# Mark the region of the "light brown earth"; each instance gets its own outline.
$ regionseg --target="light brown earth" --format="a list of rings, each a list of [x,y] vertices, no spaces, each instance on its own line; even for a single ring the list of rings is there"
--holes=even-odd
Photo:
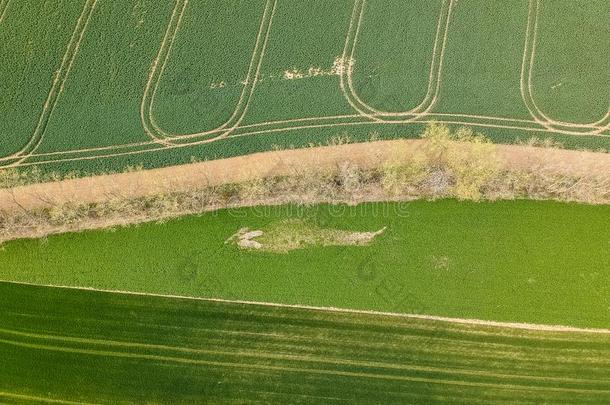
[[[116,198],[133,198],[175,191],[187,191],[192,189],[246,181],[265,177],[289,175],[309,170],[333,169],[347,161],[362,168],[373,168],[381,163],[399,157],[404,158],[414,154],[424,141],[418,140],[395,140],[266,152],[224,159],[142,171],[105,175],[24,186],[0,190],[0,210],[9,212],[38,209],[71,202],[86,203],[101,202]],[[540,167],[565,175],[579,176],[597,174],[604,176],[610,175],[610,154],[515,145],[497,145],[497,151],[505,166],[514,169],[535,170]]]

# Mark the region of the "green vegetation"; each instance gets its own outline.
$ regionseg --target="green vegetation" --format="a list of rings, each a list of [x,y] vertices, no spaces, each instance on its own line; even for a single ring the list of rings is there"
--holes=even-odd
[[[314,246],[364,246],[369,244],[378,236],[384,233],[385,228],[374,232],[353,232],[337,229],[322,228],[306,221],[299,219],[287,219],[271,223],[263,229],[252,230],[248,228],[243,228],[224,242],[234,244],[243,249],[250,250],[257,250],[262,252],[285,253],[294,250],[303,249]]]
[[[437,22],[441,8],[442,0],[399,2],[391,1],[369,1],[366,5],[364,20],[355,54],[354,82],[357,93],[372,106],[383,111],[402,112],[414,108],[424,100],[427,92],[429,72],[431,68],[431,58],[437,27]],[[404,24],[404,21],[411,21],[416,14],[418,22],[414,24]]]
[[[580,402],[598,403],[610,401],[610,339],[609,335],[571,332],[531,331],[479,325],[461,325],[441,321],[263,306],[139,296],[15,285],[0,283],[0,355],[2,359],[0,378],[0,401],[5,402],[42,402],[48,400],[108,403],[126,402],[149,403],[256,403],[332,403],[346,401],[353,403],[432,402],[490,403],[508,400],[539,403]]]
[[[0,2],[0,9],[3,17],[0,23],[0,41],[3,45],[0,49],[0,80],[0,131],[2,142],[0,142],[0,155],[4,156],[16,152],[25,145],[34,131],[52,81],[54,72],[59,68],[67,44],[70,39],[76,21],[83,7],[84,0],[56,0],[52,2],[22,1]]]
[[[549,155],[562,151],[551,151],[543,156],[538,149],[534,161],[525,167],[507,165],[502,154],[486,137],[463,127],[452,133],[447,126],[432,123],[427,126],[419,143],[395,142],[385,144],[386,152],[376,156],[374,167],[360,168],[358,164],[345,161],[317,167],[297,163],[270,175],[266,172],[254,174],[254,180],[216,185],[201,185],[178,191],[170,186],[151,195],[129,197],[108,191],[93,203],[80,203],[57,196],[55,202],[35,191],[29,196],[28,206],[14,202],[14,190],[6,190],[4,196],[5,211],[0,211],[0,242],[28,238],[41,238],[47,235],[162,220],[226,208],[280,204],[351,203],[373,201],[404,201],[420,199],[435,200],[445,198],[475,201],[489,201],[527,199],[598,204],[610,204],[609,176],[595,169],[571,174],[558,171]],[[80,175],[72,172],[62,177],[59,173],[43,173],[35,167],[27,171],[15,169],[0,170],[0,188],[9,188],[44,180],[59,180]],[[319,238],[318,244],[345,244],[347,234],[335,230],[323,236],[324,231],[306,224],[318,236],[308,235],[295,245],[296,239],[289,243],[286,234],[274,239],[290,246],[307,245]],[[315,156],[319,149],[309,149],[304,152]],[[542,147],[557,148],[554,144],[542,142]],[[99,179],[88,179],[93,189]],[[140,171],[142,167],[129,167],[127,171]],[[530,144],[539,144],[540,140],[532,138]],[[137,177],[144,177],[147,173],[138,173]]]
[[[189,134],[215,129],[229,121],[238,104],[250,63],[250,56],[254,47],[266,1],[262,0],[234,0],[219,6],[215,1],[202,1],[190,4],[178,31],[165,71],[159,83],[158,97],[152,105],[154,114],[160,127],[171,134]]]
[[[551,118],[579,123],[597,122],[608,113],[608,106],[604,106],[596,101],[605,98],[608,105],[608,87],[610,81],[610,70],[599,56],[600,50],[607,46],[610,35],[610,27],[598,18],[608,13],[608,3],[601,1],[577,0],[566,2],[559,0],[541,2],[539,25],[539,42],[533,80],[541,109],[547,112]],[[587,75],[583,77],[583,69],[587,70]]]
[[[507,3],[484,0],[266,0],[196,1],[0,0],[0,170],[0,187],[134,168],[148,168],[342,140],[416,138],[430,122],[473,128],[450,132],[445,125],[426,127],[427,148],[407,165],[400,159],[373,170],[341,167],[335,172],[282,178],[124,201],[119,199],[94,205],[69,205],[0,217],[2,237],[16,230],[80,229],[81,221],[111,222],[118,217],[159,218],[221,205],[276,198],[285,191],[311,202],[326,194],[330,202],[361,195],[469,199],[535,197],[607,202],[607,179],[558,177],[541,167],[538,173],[502,170],[489,141],[472,131],[482,130],[494,143],[519,143],[534,136],[539,145],[610,150],[609,71],[605,49],[610,41],[607,0],[515,0]],[[496,326],[450,324],[443,321],[42,287],[0,282],[0,402],[40,401],[189,403],[194,402],[428,402],[437,401],[610,402],[610,334],[528,331]],[[225,210],[132,227],[64,234],[37,240],[16,240],[0,245],[0,281],[369,310],[500,321],[610,328],[610,207],[527,201],[477,203],[440,200],[432,202],[260,207]],[[255,238],[260,248],[244,249],[227,239],[244,229],[264,231]],[[469,145],[459,150],[446,147],[456,140]]]
[[[608,328],[610,289],[608,230],[610,226],[610,207],[524,201],[474,203],[442,200],[437,202],[375,203],[354,206],[334,205],[261,207],[227,210],[173,220],[163,224],[146,224],[135,227],[53,236],[43,240],[21,240],[5,243],[0,252],[0,279],[35,283],[196,296],[427,314],[493,320]],[[262,230],[289,218],[299,218],[321,228],[354,231],[374,231],[388,227],[367,246],[317,246],[285,253],[245,251],[224,241],[243,227]]]
[[[40,4],[25,0],[4,1],[0,27],[1,56],[6,62],[0,69],[0,156],[8,156],[23,149],[22,155],[0,159],[0,164],[39,164],[43,172],[87,172],[120,171],[127,166],[157,167],[188,162],[192,159],[213,159],[264,150],[323,142],[340,134],[348,134],[353,141],[367,141],[374,132],[382,139],[417,136],[425,122],[434,121],[469,125],[485,131],[494,142],[510,143],[533,136],[560,142],[567,148],[609,149],[608,74],[602,49],[610,40],[606,0],[545,1],[523,0],[490,4],[487,0],[421,0],[413,1],[313,0],[306,2],[268,0],[219,2],[215,0],[162,2],[150,0],[128,0],[120,2],[51,0]],[[160,144],[151,137],[158,132],[190,136]],[[212,144],[201,142],[218,137]]]

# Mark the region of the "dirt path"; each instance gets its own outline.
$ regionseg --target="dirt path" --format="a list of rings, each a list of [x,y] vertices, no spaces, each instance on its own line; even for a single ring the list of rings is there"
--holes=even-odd
[[[403,156],[413,154],[421,144],[421,140],[395,140],[279,151],[265,152],[219,160],[135,172],[106,175],[25,186],[0,190],[0,210],[10,212],[43,208],[70,202],[89,203],[105,201],[114,198],[133,198],[173,191],[187,191],[192,189],[250,180],[263,177],[289,175],[308,170],[332,169],[345,162],[350,162],[364,168],[372,168],[389,159],[395,158],[399,152]],[[610,154],[530,147],[513,145],[498,145],[497,150],[507,167],[534,170],[542,166],[558,173],[575,175],[610,174]]]

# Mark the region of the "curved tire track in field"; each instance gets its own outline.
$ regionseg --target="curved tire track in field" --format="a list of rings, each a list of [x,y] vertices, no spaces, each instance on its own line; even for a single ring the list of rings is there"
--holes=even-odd
[[[350,115],[341,117],[329,117],[336,122],[324,123],[316,123],[327,117],[317,117],[255,124],[236,128],[231,135],[214,141],[218,141],[249,136],[276,133],[285,133],[302,130],[353,127],[371,125],[378,125],[379,123],[358,115]],[[70,151],[54,152],[29,156],[61,156],[77,153],[83,153],[104,151],[109,153],[87,155],[83,156],[55,158],[21,163],[12,167],[26,167],[71,162],[139,155],[151,152],[156,152],[199,145],[212,142],[208,139],[201,141],[196,141],[184,144],[160,145],[156,142],[138,143]],[[460,114],[431,113],[423,119],[408,122],[394,121],[382,123],[386,125],[405,125],[426,124],[436,122],[454,125],[471,126],[484,129],[506,129],[537,133],[542,132],[553,134],[558,132],[536,125],[536,121],[529,121],[496,117],[473,116]],[[126,148],[143,147],[148,149],[139,149],[115,152],[116,149]],[[597,136],[610,137],[610,134],[603,133]],[[310,121],[314,123],[305,125],[299,123]],[[569,134],[576,136],[586,136],[586,134]],[[279,123],[285,124],[274,128],[272,128]],[[299,125],[284,125],[296,122]],[[243,132],[238,132],[242,128],[248,128]],[[256,130],[249,130],[259,127],[265,128]]]
[[[4,20],[5,16],[9,5],[11,1],[12,0],[1,0],[0,3],[0,25]]]
[[[226,137],[237,128],[242,121],[247,111],[258,80],[260,70],[267,45],[278,0],[266,0],[265,6],[255,45],[248,70],[246,81],[235,109],[229,120],[216,129],[190,134],[171,134],[164,130],[156,123],[153,113],[154,100],[166,66],[171,54],[174,42],[181,25],[181,21],[188,5],[188,0],[177,0],[171,19],[157,56],[153,62],[142,100],[140,114],[143,127],[146,133],[156,142],[166,146],[170,146],[180,142],[188,143],[188,139],[199,138],[199,142],[209,142]],[[211,135],[215,135],[209,139],[200,140]]]
[[[521,81],[520,85],[522,97],[525,104],[530,113],[537,123],[554,132],[563,134],[598,135],[606,130],[610,129],[610,110],[599,120],[595,122],[582,124],[566,122],[553,119],[544,113],[539,107],[535,101],[533,93],[533,79],[538,33],[538,24],[540,17],[540,8],[541,0],[530,0],[525,44],[521,72]]]
[[[72,67],[77,55],[83,38],[92,15],[99,0],[86,0],[85,3],[63,57],[59,69],[55,72],[51,87],[38,120],[37,124],[27,144],[19,151],[6,157],[0,158],[0,162],[3,162],[5,166],[13,167],[18,165],[34,153],[43,140],[46,128],[59,99],[63,91],[65,82],[70,74]]]
[[[440,89],[443,63],[452,11],[455,0],[443,0],[440,9],[432,55],[428,86],[426,96],[419,105],[408,111],[402,112],[386,112],[378,110],[367,104],[358,96],[353,83],[353,70],[354,58],[365,12],[366,0],[355,0],[354,9],[347,36],[342,58],[344,66],[340,79],[340,84],[342,92],[349,104],[362,115],[371,119],[382,122],[394,121],[409,122],[425,116],[433,107],[437,100]]]
[[[482,128],[520,130],[528,132],[546,132],[552,134],[564,133],[585,136],[591,133],[563,131],[539,119],[527,120],[464,114],[432,113],[424,111],[414,118],[403,120],[385,120],[381,118],[375,119],[365,114],[328,117],[316,117],[264,122],[241,126],[241,117],[234,126],[208,131],[207,135],[195,134],[180,136],[176,139],[151,136],[152,141],[136,142],[127,144],[36,154],[32,151],[19,157],[11,156],[0,159],[0,167],[19,167],[68,162],[92,160],[142,154],[164,150],[198,145],[230,137],[237,137],[322,128],[336,128],[380,124],[396,124],[427,123],[435,121],[458,125],[469,125]],[[153,107],[151,101],[153,85],[158,85],[161,78],[159,62],[164,58],[164,63],[169,57],[171,45],[179,27],[179,22],[189,0],[177,0],[164,40],[161,44],[158,56],[153,63],[149,77],[149,86],[142,103],[143,123],[146,119],[147,102],[149,110]],[[354,31],[356,20],[360,18],[364,10],[357,5],[364,5],[364,0],[356,0],[350,31]],[[610,136],[607,132],[610,127],[591,126],[597,136]],[[24,162],[28,157],[49,157],[46,159]],[[431,69],[431,78],[434,70],[439,73],[436,83],[440,85],[440,70]],[[347,71],[341,78],[344,84],[348,83]],[[440,15],[438,31],[442,31],[442,20]],[[265,28],[262,21],[258,37]],[[149,122],[153,131],[154,118]],[[255,89],[253,85],[251,91],[245,94],[251,95]],[[443,57],[437,59],[439,68]],[[268,21],[267,32],[272,21]],[[447,15],[447,27],[449,23],[449,15]],[[264,48],[260,58],[264,57]],[[349,38],[345,38],[348,46]],[[156,84],[152,83],[156,76]],[[437,41],[435,49],[439,47]],[[524,61],[523,73],[526,65]],[[448,35],[445,29],[444,36]]]

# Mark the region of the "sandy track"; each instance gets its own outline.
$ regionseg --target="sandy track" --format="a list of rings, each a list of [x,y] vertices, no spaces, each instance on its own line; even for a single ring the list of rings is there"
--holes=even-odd
[[[11,212],[43,208],[70,202],[90,203],[106,201],[115,198],[133,198],[173,191],[187,191],[192,189],[250,180],[265,177],[295,174],[310,169],[332,169],[347,161],[363,168],[371,168],[386,160],[395,158],[398,152],[408,155],[414,153],[421,144],[421,140],[395,140],[279,151],[265,152],[219,160],[182,165],[136,172],[114,174],[24,186],[0,190],[0,210]],[[610,154],[510,145],[497,145],[497,149],[506,167],[535,170],[542,166],[558,173],[578,176],[594,174],[607,175],[610,171]]]

